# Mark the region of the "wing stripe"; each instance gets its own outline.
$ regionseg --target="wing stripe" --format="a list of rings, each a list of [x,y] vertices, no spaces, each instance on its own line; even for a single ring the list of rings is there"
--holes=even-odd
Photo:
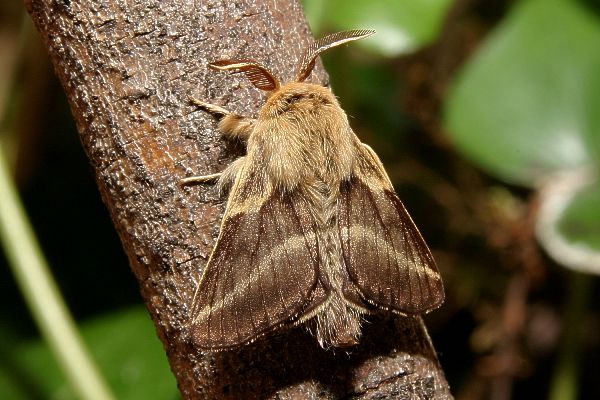
[[[387,225],[375,200],[373,192],[369,191],[365,191],[365,194],[368,198],[374,214],[374,219],[379,223],[383,237],[375,236],[381,240],[376,241],[375,248],[377,252],[376,260],[380,260],[383,258],[379,256],[380,249],[384,249],[388,246],[390,246],[392,251],[388,251],[384,252],[387,270],[387,283],[389,288],[392,288],[394,284],[394,277],[398,283],[401,269],[396,258],[398,254],[402,254],[406,259],[407,255],[407,252],[399,252],[396,248],[396,244],[391,235],[390,229]],[[379,289],[379,298],[389,297],[389,304],[395,304],[395,291],[391,290],[387,291],[387,295],[384,291],[385,287],[381,286]],[[406,243],[406,232],[403,230],[404,240]],[[374,224],[369,225],[369,227],[378,226]],[[376,230],[372,230],[376,234],[379,232]],[[377,265],[381,265],[380,261]]]
[[[255,272],[257,267],[254,263],[254,259],[256,251],[255,248],[251,254],[249,265],[252,268],[247,268],[248,272],[247,277],[249,284],[255,281],[255,285],[258,289],[259,296],[259,300],[262,305],[262,310],[266,311],[267,307],[264,295],[265,291],[264,292],[263,284],[262,280],[258,279],[253,280],[252,277],[253,273]],[[249,319],[251,322],[253,332],[256,331],[258,325],[256,320],[257,318],[254,313],[249,312]],[[242,335],[238,332],[238,340],[241,340]],[[237,303],[243,304],[243,299]],[[256,243],[260,242],[260,234],[259,239]],[[256,276],[260,276],[259,272]],[[264,316],[266,317],[266,312]]]
[[[286,309],[285,301],[284,296],[281,290],[282,286],[281,283],[280,274],[275,267],[273,259],[273,253],[268,251],[267,252],[270,262],[271,269],[272,271],[272,275],[277,283],[277,289],[278,299],[282,309]],[[265,213],[266,217],[271,217],[272,220],[274,220],[274,210],[269,210]],[[287,232],[284,233],[287,233],[283,235],[284,238],[288,237]],[[285,250],[285,243],[286,239],[284,239],[284,243],[283,249]],[[283,252],[285,255],[285,251]]]

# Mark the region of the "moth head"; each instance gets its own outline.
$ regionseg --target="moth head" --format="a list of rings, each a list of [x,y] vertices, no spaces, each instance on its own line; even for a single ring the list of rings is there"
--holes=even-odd
[[[352,41],[368,37],[375,33],[375,30],[353,30],[335,33],[324,37],[317,40],[305,50],[304,54],[298,64],[297,71],[294,82],[302,82],[306,80],[314,68],[316,60],[320,53],[333,47]],[[268,68],[254,61],[248,60],[221,60],[209,64],[210,68],[223,71],[230,71],[238,73],[244,73],[253,85],[259,89],[272,92],[277,90],[281,87],[281,83]]]

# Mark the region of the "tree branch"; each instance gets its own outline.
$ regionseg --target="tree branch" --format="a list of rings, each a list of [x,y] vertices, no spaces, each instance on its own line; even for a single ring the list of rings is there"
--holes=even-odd
[[[98,186],[119,233],[146,302],[185,399],[264,398],[445,398],[450,396],[446,382],[420,318],[371,318],[360,346],[350,352],[322,350],[301,326],[232,352],[204,353],[194,348],[186,334],[192,296],[217,235],[224,206],[211,186],[180,189],[177,181],[186,176],[218,172],[241,152],[224,144],[217,131],[214,119],[189,103],[188,95],[226,106],[233,111],[247,115],[255,113],[264,100],[261,93],[243,79],[207,70],[206,63],[223,58],[251,58],[267,65],[284,81],[292,78],[296,61],[312,38],[297,0],[239,0],[234,2],[173,0],[121,0],[83,1],[25,0],[28,9],[46,44],[57,73],[68,96],[81,139],[96,174]],[[320,66],[311,80],[325,82],[326,75]]]

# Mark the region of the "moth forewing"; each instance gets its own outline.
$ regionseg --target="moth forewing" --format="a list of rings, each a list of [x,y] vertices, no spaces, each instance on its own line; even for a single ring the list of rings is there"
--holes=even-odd
[[[419,314],[437,307],[444,300],[441,280],[430,251],[394,191],[381,162],[370,148],[359,141],[350,128],[346,115],[329,89],[303,82],[311,72],[318,54],[331,47],[368,36],[375,31],[362,30],[337,33],[316,41],[300,60],[295,81],[282,85],[267,68],[253,61],[224,60],[212,63],[212,68],[244,73],[257,88],[271,92],[256,119],[233,114],[223,108],[193,98],[194,104],[222,118],[218,128],[226,138],[247,140],[247,154],[230,165],[218,178],[220,187],[232,186],[218,239],[201,278],[193,302],[190,329],[194,343],[199,347],[212,350],[226,349],[245,344],[281,326],[308,322],[322,347],[355,345],[361,334],[361,314],[386,310],[406,314]],[[184,178],[183,184],[207,182],[218,175]]]
[[[431,253],[415,224],[397,196],[379,159],[370,147],[361,144],[356,168],[352,181],[342,187],[339,204],[340,230],[344,260],[352,282],[356,284],[361,295],[371,304],[403,314],[416,314],[428,312],[440,306],[444,298],[443,288],[440,276]]]

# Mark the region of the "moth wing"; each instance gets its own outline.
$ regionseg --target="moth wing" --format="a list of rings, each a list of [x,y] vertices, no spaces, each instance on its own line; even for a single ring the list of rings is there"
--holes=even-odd
[[[192,311],[192,337],[197,346],[208,349],[222,349],[246,343],[286,322],[294,319],[321,299],[317,299],[319,293],[324,294],[322,289],[315,291],[318,285],[318,259],[317,241],[311,215],[306,203],[300,195],[284,194],[268,187],[268,181],[258,170],[244,166],[232,188],[218,239],[199,284],[194,299]]]
[[[338,205],[340,238],[343,257],[350,278],[366,301],[380,307],[406,314],[414,314],[426,312],[439,307],[444,299],[442,281],[431,253],[424,240],[401,202],[395,193],[384,169],[376,154],[367,146],[361,143],[358,149],[359,155],[352,179],[342,184]]]

